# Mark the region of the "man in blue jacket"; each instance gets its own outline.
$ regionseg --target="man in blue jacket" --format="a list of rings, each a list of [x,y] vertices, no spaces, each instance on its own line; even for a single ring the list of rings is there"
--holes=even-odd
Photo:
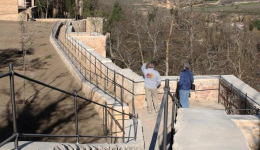
[[[189,98],[188,100],[189,96],[191,87],[191,85],[194,81],[193,73],[189,70],[189,63],[185,63],[183,64],[184,70],[181,72],[180,79],[178,86],[179,90],[180,101],[182,108],[189,108]]]

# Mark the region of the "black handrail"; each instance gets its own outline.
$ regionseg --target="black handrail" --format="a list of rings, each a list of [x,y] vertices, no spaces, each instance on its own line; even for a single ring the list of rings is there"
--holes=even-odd
[[[134,138],[135,140],[136,134],[135,137],[125,137],[124,135],[124,115],[128,115],[130,118],[134,119],[135,117],[136,116],[130,113],[125,113],[123,110],[122,112],[106,105],[101,104],[88,99],[83,97],[79,95],[77,95],[76,91],[74,88],[74,93],[71,93],[52,86],[39,81],[25,76],[13,71],[13,66],[11,62],[9,65],[9,72],[4,74],[0,75],[0,77],[10,76],[10,81],[11,101],[12,105],[13,125],[13,135],[1,143],[0,142],[0,147],[11,141],[15,138],[14,145],[14,149],[18,150],[18,137],[76,137],[76,143],[79,143],[79,137],[85,137],[108,138],[122,138],[124,142],[124,138]],[[76,135],[59,135],[39,134],[35,134],[19,133],[17,129],[17,124],[15,97],[14,80],[14,76],[16,76],[35,83],[49,88],[69,95],[74,97],[74,101],[75,121],[75,127]],[[83,135],[79,135],[78,128],[78,116],[77,111],[78,113],[77,106],[77,98],[79,98],[95,104],[100,106],[104,108],[106,108],[106,110],[111,116],[111,118],[116,124],[120,129],[123,134],[123,136],[121,137],[113,136],[109,136],[108,137],[107,132],[105,136],[101,136]],[[108,109],[114,111],[123,115],[122,126],[120,124],[113,116],[108,110]],[[107,114],[105,117],[106,121],[107,119]]]
[[[105,105],[101,104],[86,98],[79,95],[76,95],[73,93],[68,92],[52,86],[39,81],[33,79],[20,74],[16,72],[14,72],[14,76],[15,75],[22,78],[27,80],[41,85],[52,89],[63,93],[66,94],[70,95],[71,96],[76,96],[82,99],[92,103],[96,104],[100,106],[105,107]],[[111,107],[108,107],[108,109],[110,109],[119,113],[123,113]],[[124,113],[124,115],[128,115],[128,116],[132,117],[134,116],[130,113],[128,114]]]
[[[158,115],[156,121],[155,127],[153,133],[153,134],[149,148],[149,150],[154,150],[157,142],[157,139],[159,131],[160,123],[161,123],[163,110],[164,110],[164,119],[163,132],[163,136],[162,149],[165,150],[166,150],[167,146],[167,145],[169,141],[167,137],[168,131],[167,131],[168,113],[168,97],[169,95],[172,99],[173,104],[172,109],[172,120],[171,124],[172,130],[171,129],[172,135],[174,135],[175,129],[174,130],[174,125],[176,121],[177,110],[178,106],[178,102],[174,95],[173,95],[169,92],[170,90],[169,84],[169,80],[167,78],[165,81],[164,93],[160,107]],[[172,144],[172,142],[169,143]],[[175,107],[176,105],[177,107]]]
[[[218,78],[223,81],[227,84],[230,85],[228,86],[234,88],[232,89],[238,91],[240,95],[241,93],[243,95],[247,98],[245,99],[249,99],[254,103],[260,107],[260,104],[259,104],[254,100],[250,97],[246,95],[248,94],[243,92],[242,91],[235,87],[234,87],[232,83],[230,83],[225,79],[221,76]]]

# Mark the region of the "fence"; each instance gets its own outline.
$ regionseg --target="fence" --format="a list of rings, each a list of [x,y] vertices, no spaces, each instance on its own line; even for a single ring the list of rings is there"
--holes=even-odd
[[[178,101],[174,95],[170,93],[169,80],[167,79],[166,78],[164,90],[164,94],[162,100],[157,118],[151,141],[149,148],[149,150],[154,150],[157,142],[158,142],[158,136],[160,124],[162,119],[162,114],[164,110],[164,116],[163,121],[164,119],[163,130],[163,138],[162,145],[160,149],[167,150],[165,149],[170,149],[169,146],[171,146],[173,141],[173,136],[175,133],[175,128],[174,126],[176,121],[177,111],[180,105]],[[167,138],[168,130],[167,132],[168,116],[168,101],[169,95],[172,101],[172,111],[171,130],[171,139],[169,139]],[[166,146],[169,145],[168,147]]]
[[[220,76],[219,79],[219,95],[218,102],[223,104],[226,109],[226,113],[229,114],[239,114],[254,115],[258,115],[260,114],[259,107],[260,109],[260,105],[255,101],[252,98],[248,97],[247,93],[244,93],[237,88],[232,85],[234,84],[227,82],[224,78]],[[258,109],[257,107],[258,105]]]
[[[125,102],[129,105],[131,101],[133,115],[135,112],[135,97],[143,94],[136,93],[136,88],[139,84],[144,82],[137,82],[109,68],[103,63],[99,60],[79,42],[71,36],[67,32],[69,28],[69,23],[66,23],[66,29],[65,40],[67,44],[71,47],[74,52],[75,53],[69,52],[69,48],[66,47],[64,43],[59,40],[59,42],[65,50],[67,55],[71,55],[71,57],[75,57],[73,59],[77,61],[78,60],[79,67],[77,67],[84,76],[86,80],[88,80],[92,83],[99,87],[103,88],[103,91],[108,93],[112,97],[120,99],[120,101]],[[259,109],[251,104],[254,104],[260,107],[260,105],[253,100],[253,99],[249,97],[244,93],[238,90],[233,90],[237,88],[232,86],[232,84],[228,82],[223,78],[219,75],[219,87],[217,88],[198,90],[191,91],[191,92],[206,91],[218,91],[218,102],[223,103],[228,114],[233,114],[237,113],[242,114],[259,114]],[[244,95],[245,98],[241,100],[243,100],[245,104],[243,105],[237,105],[242,102],[235,99],[233,95]],[[223,92],[223,88],[227,89],[227,85],[226,87],[224,83],[229,84],[227,92]],[[108,84],[104,83],[112,83],[112,88],[107,88]],[[223,93],[230,96],[227,98],[223,97]],[[170,82],[174,81],[178,82],[178,79],[171,79]],[[82,60],[87,64],[81,64]],[[173,95],[176,91],[170,91]],[[91,66],[89,67],[84,67],[84,65]],[[157,94],[163,94],[162,92]],[[77,54],[76,58],[74,55]],[[117,83],[120,81],[122,83]],[[129,99],[131,96],[131,100]],[[230,106],[233,105],[233,107]]]
[[[107,106],[107,104],[104,105],[85,98],[77,94],[76,90],[74,90],[74,94],[57,88],[44,83],[30,78],[17,73],[13,70],[13,67],[11,63],[9,66],[9,72],[4,74],[0,75],[0,79],[5,77],[10,76],[10,85],[11,95],[13,126],[13,135],[11,136],[0,144],[0,147],[11,141],[15,138],[15,149],[18,149],[18,138],[23,137],[57,137],[76,138],[76,143],[79,143],[79,138],[82,137],[90,137],[101,138],[105,138],[105,141],[110,138],[111,140],[117,138],[122,138],[123,142],[125,138],[129,138],[136,139],[136,134],[135,137],[125,137],[124,130],[124,123],[125,119],[124,116],[126,115],[133,119],[136,117],[134,115],[125,113],[124,110],[122,112],[115,109],[111,107]],[[22,133],[17,131],[16,109],[15,97],[14,80],[15,75],[16,76],[32,82],[62,93],[67,94],[71,96],[73,96],[74,102],[75,124],[75,135],[61,135],[39,134],[32,134]],[[95,104],[100,106],[104,108],[104,126],[105,136],[85,135],[80,135],[78,131],[78,98]],[[112,125],[110,129],[111,133],[108,132],[108,118],[112,118],[111,119],[116,125],[120,130],[118,133],[122,132],[122,137],[117,136],[112,136]],[[116,112],[122,114],[122,125],[116,120],[112,114],[112,112]]]

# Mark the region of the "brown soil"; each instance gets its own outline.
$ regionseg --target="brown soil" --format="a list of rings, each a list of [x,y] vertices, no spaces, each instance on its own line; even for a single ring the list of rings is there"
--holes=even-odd
[[[36,133],[62,135],[75,135],[75,128],[74,99],[73,97],[50,89],[28,81],[25,82],[25,95],[24,97],[23,79],[15,76],[15,86],[18,132],[21,133]],[[68,70],[51,44],[49,39],[54,23],[31,22],[27,22],[30,32],[34,34],[35,39],[33,44],[26,57],[26,65],[27,67],[25,75],[29,77],[43,82],[72,93],[75,88],[78,94],[84,96],[80,86],[76,84],[73,77]],[[8,72],[8,64],[13,61],[15,73],[16,72],[23,74],[22,68],[23,62],[22,55],[19,51],[21,46],[19,42],[20,40],[19,22],[0,21],[0,74]],[[103,130],[102,121],[94,109],[93,104],[80,99],[78,100],[79,120],[79,135],[103,135]],[[5,77],[0,79],[0,133],[0,142],[11,136],[13,132],[10,93],[9,77]],[[19,140],[55,141],[62,142],[76,142],[75,138],[21,138]],[[104,142],[104,139],[88,138],[81,138],[79,143],[97,143]]]

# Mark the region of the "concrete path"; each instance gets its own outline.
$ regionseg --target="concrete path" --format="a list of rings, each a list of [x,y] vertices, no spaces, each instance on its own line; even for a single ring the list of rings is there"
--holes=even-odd
[[[138,114],[140,120],[142,121],[144,138],[145,142],[145,149],[148,150],[150,145],[150,144],[154,129],[158,113],[152,112],[154,113],[150,114],[147,111],[147,109],[137,109],[136,111]],[[197,108],[201,109],[205,108],[212,109],[224,109],[224,106],[215,102],[211,102],[203,103],[196,102],[192,100],[190,100],[190,108]],[[169,109],[168,116],[168,130],[170,133],[171,129],[172,113],[172,104],[169,104],[169,106],[168,111]],[[158,137],[156,148],[159,149],[159,147],[158,143],[161,143],[162,139],[162,131],[163,121],[162,119],[159,132]]]
[[[179,109],[179,114],[177,118],[177,122],[176,127],[177,132],[174,137],[174,150],[216,150],[249,150],[249,147],[244,136],[241,131],[236,125],[226,114],[224,110],[199,109],[183,109]]]

